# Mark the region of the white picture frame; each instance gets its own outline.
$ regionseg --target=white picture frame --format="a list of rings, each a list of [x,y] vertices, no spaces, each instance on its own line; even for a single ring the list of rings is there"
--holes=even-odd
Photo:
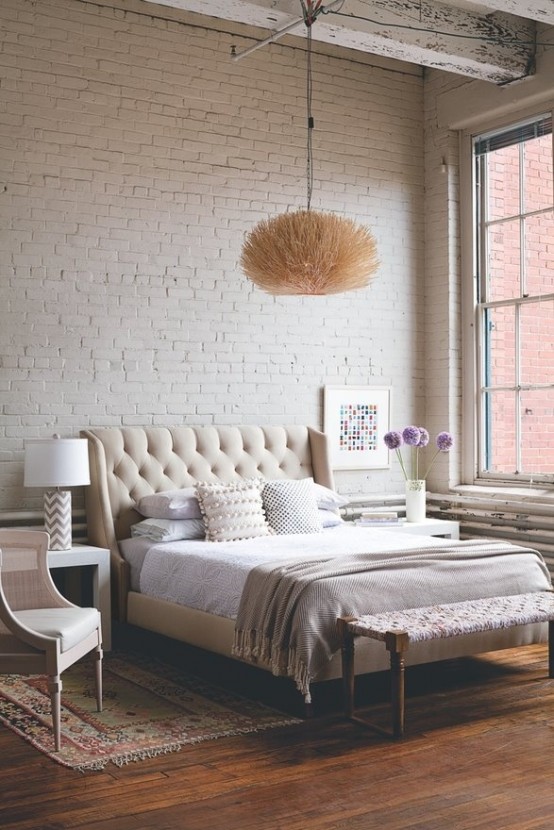
[[[324,386],[324,431],[328,438],[331,467],[336,470],[369,469],[385,469],[390,467],[389,451],[383,440],[390,427],[391,397],[391,387],[375,386]]]

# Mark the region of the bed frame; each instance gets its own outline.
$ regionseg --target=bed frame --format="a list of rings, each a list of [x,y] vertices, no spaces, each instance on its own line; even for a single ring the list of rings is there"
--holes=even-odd
[[[143,518],[135,511],[135,504],[145,495],[166,490],[191,486],[200,481],[228,481],[249,477],[298,479],[309,477],[330,488],[334,486],[326,436],[318,430],[307,426],[245,426],[109,427],[84,430],[80,435],[89,441],[91,484],[85,491],[89,543],[111,549],[112,609],[116,619],[230,658],[234,631],[234,621],[130,591],[129,567],[121,555],[118,541],[130,537],[130,526]],[[413,645],[410,662],[415,664],[546,641],[546,632],[541,624],[462,636],[451,640],[437,640]],[[357,650],[357,672],[381,671],[387,668],[386,656],[375,642],[365,639]],[[340,655],[336,655],[318,681],[341,677]]]

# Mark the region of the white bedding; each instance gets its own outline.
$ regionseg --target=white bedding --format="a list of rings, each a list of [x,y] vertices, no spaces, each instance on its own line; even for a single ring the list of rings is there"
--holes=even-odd
[[[251,569],[263,562],[289,560],[293,557],[301,561],[332,555],[337,556],[355,553],[370,553],[407,551],[421,547],[423,537],[398,532],[352,526],[346,523],[315,534],[282,535],[222,543],[199,541],[186,541],[157,543],[141,538],[128,539],[121,543],[121,551],[131,567],[131,588],[148,595],[231,619],[236,618],[243,587]],[[454,541],[427,536],[424,543],[430,547],[442,547],[458,544]]]

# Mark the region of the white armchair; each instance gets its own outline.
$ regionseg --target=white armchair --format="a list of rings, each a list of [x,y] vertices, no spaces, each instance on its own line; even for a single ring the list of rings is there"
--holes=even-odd
[[[47,563],[49,536],[44,531],[0,530],[0,673],[35,674],[47,674],[51,700],[53,728],[56,752],[61,748],[61,672],[94,649],[96,661],[96,695],[98,712],[102,710],[102,641],[100,612],[94,608],[81,608],[68,601],[57,589],[51,578]]]

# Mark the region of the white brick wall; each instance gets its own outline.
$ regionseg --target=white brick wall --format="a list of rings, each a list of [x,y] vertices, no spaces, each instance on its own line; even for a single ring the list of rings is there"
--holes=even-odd
[[[462,394],[461,286],[459,188],[459,133],[437,126],[436,113],[437,96],[457,83],[456,77],[440,71],[430,71],[426,73],[425,94],[425,298],[425,391],[426,425],[433,436],[444,430],[451,430],[457,442],[456,450],[445,456],[439,456],[433,470],[432,485],[437,492],[446,492],[461,481]]]
[[[244,233],[259,219],[305,203],[305,53],[276,43],[236,63],[230,60],[230,46],[242,39],[190,25],[172,9],[173,21],[164,21],[165,8],[152,7],[153,19],[133,0],[124,4],[130,11],[71,0],[2,0],[0,66],[0,308],[1,374],[0,511],[40,505],[40,495],[22,489],[23,439],[54,432],[70,436],[86,425],[205,423],[322,423],[321,391],[324,384],[393,384],[393,422],[400,425],[424,416],[423,175],[423,84],[421,78],[324,55],[314,56],[315,176],[313,207],[332,210],[370,226],[377,237],[381,266],[371,288],[325,298],[268,297],[244,278],[237,265]],[[394,462],[390,471],[336,475],[343,491],[397,492],[401,474]]]

